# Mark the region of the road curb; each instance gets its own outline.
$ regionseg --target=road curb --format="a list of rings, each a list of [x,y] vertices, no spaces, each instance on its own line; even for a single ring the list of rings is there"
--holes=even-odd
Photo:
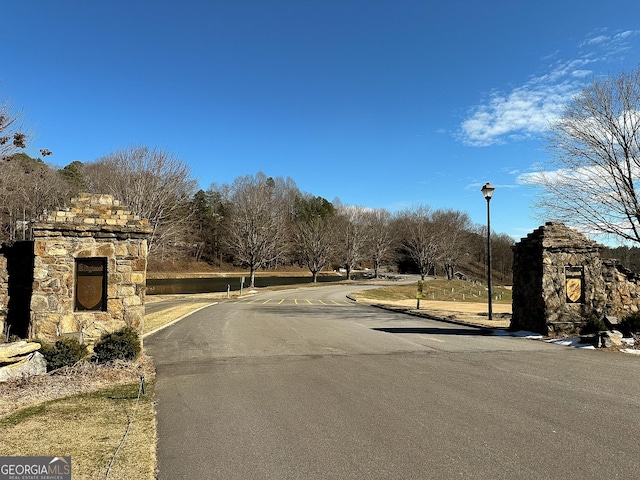
[[[142,339],[143,339],[157,332],[174,324],[195,313],[205,308],[218,304],[220,302],[215,302],[208,304],[198,308],[169,322],[153,330],[142,335]]]
[[[508,328],[496,326],[495,327],[452,319],[435,315],[427,312],[420,312],[409,308],[392,306],[381,304],[371,304],[371,306],[385,310],[414,316],[456,325],[461,326],[465,326],[485,330],[491,330],[508,331]]]

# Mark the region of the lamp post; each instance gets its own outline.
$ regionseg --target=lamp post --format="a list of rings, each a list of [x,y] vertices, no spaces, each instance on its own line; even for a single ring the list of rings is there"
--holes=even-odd
[[[488,319],[492,321],[492,286],[491,263],[491,249],[490,236],[491,232],[490,221],[490,201],[494,192],[495,188],[491,183],[487,182],[482,188],[481,191],[484,197],[487,201],[487,271],[488,293]]]

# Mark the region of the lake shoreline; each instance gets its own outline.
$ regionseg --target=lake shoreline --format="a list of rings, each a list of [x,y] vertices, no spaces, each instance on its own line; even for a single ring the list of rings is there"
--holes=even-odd
[[[240,278],[249,276],[249,271],[225,272],[163,272],[165,271],[151,272],[147,271],[147,279],[171,279],[210,278]],[[260,271],[255,273],[256,278],[263,277],[313,277],[309,271],[295,270],[293,271]],[[317,276],[342,276],[340,273],[333,271],[323,271]]]

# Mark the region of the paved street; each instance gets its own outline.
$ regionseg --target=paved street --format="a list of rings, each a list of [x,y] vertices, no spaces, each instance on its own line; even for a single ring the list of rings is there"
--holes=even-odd
[[[640,359],[616,353],[578,350],[519,338],[492,336],[483,331],[424,319],[355,304],[344,297],[354,287],[332,286],[266,293],[213,305],[145,339],[145,345],[157,367],[159,479],[414,479],[485,478],[489,479],[596,478],[640,478]]]

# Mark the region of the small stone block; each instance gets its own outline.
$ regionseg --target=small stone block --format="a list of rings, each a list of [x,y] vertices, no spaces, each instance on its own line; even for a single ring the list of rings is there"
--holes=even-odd
[[[61,332],[60,337],[65,338],[74,338],[81,344],[85,343],[84,342],[84,336],[83,332],[68,332],[66,333],[62,333]]]
[[[619,325],[619,320],[616,316],[606,315],[605,314],[604,321],[609,328],[611,328]]]

